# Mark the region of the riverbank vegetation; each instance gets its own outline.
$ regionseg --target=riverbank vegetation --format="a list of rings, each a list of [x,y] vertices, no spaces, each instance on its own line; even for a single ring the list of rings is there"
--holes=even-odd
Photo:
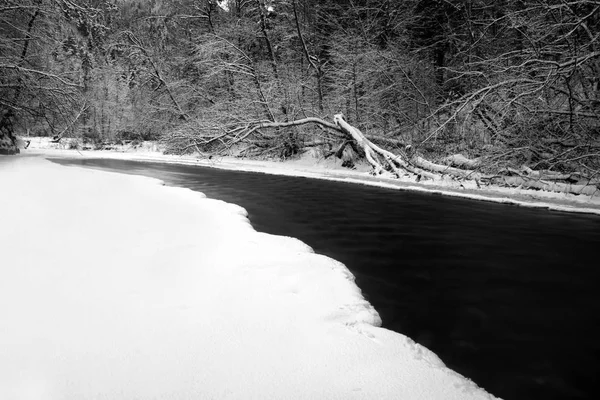
[[[0,141],[9,149],[16,135],[69,136],[90,143],[160,139],[171,153],[289,159],[309,149],[323,157],[340,157],[348,167],[362,157],[372,165],[374,174],[410,175],[416,180],[448,176],[458,180],[472,179],[479,185],[494,184],[594,195],[600,182],[600,2],[591,0],[523,0],[519,1],[455,0],[149,0],[3,0],[0,7]]]

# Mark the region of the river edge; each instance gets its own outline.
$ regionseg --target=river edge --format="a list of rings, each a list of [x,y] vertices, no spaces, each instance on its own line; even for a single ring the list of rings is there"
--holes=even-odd
[[[49,147],[53,145],[40,140],[33,140],[30,148],[20,153],[24,155],[36,155],[48,158],[71,158],[78,159],[85,158],[118,159],[131,161],[191,165],[229,170],[243,171],[275,175],[292,176],[344,182],[377,187],[426,193],[535,208],[543,208],[555,211],[600,215],[600,196],[596,197],[524,189],[489,186],[480,189],[463,185],[459,182],[451,180],[434,182],[422,181],[418,183],[406,178],[376,177],[370,174],[368,165],[358,165],[356,171],[341,167],[341,161],[334,159],[322,160],[307,154],[297,160],[275,161],[255,160],[226,157],[212,159],[189,156],[166,155],[159,152],[156,145],[132,151],[90,150],[71,150]]]
[[[49,338],[57,341],[65,355],[53,371],[69,370],[63,375],[77,383],[84,382],[83,392],[94,386],[103,390],[156,391],[170,368],[149,384],[145,377],[155,373],[146,356],[157,340],[138,340],[166,325],[170,336],[174,330],[172,320],[147,319],[141,326],[136,318],[158,310],[161,316],[179,317],[186,330],[191,316],[203,316],[192,327],[209,331],[187,336],[196,347],[189,352],[184,341],[169,342],[176,350],[160,354],[186,354],[184,363],[178,355],[176,361],[187,373],[203,371],[211,387],[199,386],[202,391],[212,389],[210,398],[245,398],[253,383],[258,392],[265,386],[256,385],[253,373],[258,371],[260,383],[264,381],[266,371],[268,390],[281,396],[273,387],[292,398],[336,397],[353,398],[395,398],[400,391],[415,399],[490,399],[495,398],[469,379],[446,367],[438,356],[405,335],[379,328],[372,307],[363,297],[345,266],[330,258],[316,254],[296,239],[257,232],[250,225],[243,209],[221,201],[207,198],[189,189],[162,186],[159,179],[93,170],[89,168],[67,168],[43,160],[38,154],[0,158],[0,164],[7,162],[9,173],[0,174],[0,181],[12,196],[2,198],[4,209],[26,209],[30,223],[24,223],[21,213],[14,213],[5,221],[8,248],[14,249],[8,264],[27,268],[15,268],[19,284],[12,282],[0,293],[14,300],[1,302],[10,306],[28,304],[24,299],[14,302],[16,295],[28,295],[25,287],[44,298],[44,306],[61,312],[62,323],[72,314],[89,316],[88,309],[97,309],[63,294],[97,294],[91,300],[103,299],[107,292],[120,294],[100,303],[105,311],[97,315],[111,319],[97,324],[109,330],[108,335],[85,318],[69,321],[73,326],[66,330],[71,335],[83,327],[95,336],[79,333],[73,336],[84,343],[73,346],[73,339],[49,329]],[[84,371],[81,379],[74,379],[69,360],[78,359],[77,350],[105,343],[119,343],[124,328],[133,329],[134,344],[126,344],[125,350],[148,343],[151,348],[133,352],[126,365],[138,365],[131,386],[130,375],[123,388],[119,380],[107,389],[106,381],[77,364],[76,374]],[[160,268],[166,260],[174,265],[184,292],[171,279],[167,297],[156,296],[156,285],[140,285],[139,273],[156,274],[161,288],[165,277]],[[0,375],[0,393],[9,392],[9,399],[32,385],[27,373],[15,380],[9,373]],[[42,341],[22,337],[18,329],[9,329],[2,341],[25,343],[29,352],[33,341],[41,345],[43,360],[53,360],[55,348]],[[95,354],[107,365],[118,359],[119,364],[107,370],[111,375],[124,365],[121,357],[127,350],[113,351],[112,355],[102,351]],[[240,376],[239,394],[228,386],[229,397],[220,392],[221,371],[230,376]],[[273,302],[272,292],[254,289],[274,278],[281,282],[282,300]],[[320,347],[309,357],[299,356],[300,368],[281,355],[289,351],[303,355],[298,349],[312,345]],[[225,368],[195,367],[197,361],[218,359],[221,351],[227,353]],[[289,335],[275,329],[288,322],[296,325],[300,321],[305,332],[301,335]],[[318,377],[296,380],[300,387],[288,386],[288,376],[297,376],[300,370]],[[253,251],[226,252],[217,244],[232,242],[240,249]],[[98,243],[106,241],[110,250],[89,258]],[[19,360],[22,348],[10,345],[12,361]],[[212,276],[195,268],[199,259],[204,260]],[[152,295],[149,301],[130,301],[133,287],[136,300],[143,294]],[[241,309],[246,317],[241,319],[222,318]],[[233,325],[229,331],[238,336],[224,335],[218,324]],[[54,251],[66,242],[75,250],[66,253]],[[42,370],[44,382],[53,391],[55,382]],[[247,355],[249,349],[259,355],[263,368]],[[12,363],[0,366],[0,371],[19,371]],[[330,308],[320,300],[322,296],[335,298]],[[339,286],[331,287],[324,284],[323,273]],[[248,336],[262,339],[251,346],[245,346]],[[197,337],[211,339],[203,341],[211,345],[197,348]],[[25,312],[32,324],[44,319]],[[167,213],[155,211],[164,209],[165,202],[174,204]],[[54,322],[57,313],[43,310],[39,315],[51,315]],[[312,382],[310,395],[304,396],[307,381]],[[209,311],[215,311],[210,324],[205,323]],[[242,304],[229,304],[232,298],[244,299]],[[41,330],[37,326],[26,331],[35,335]],[[135,213],[122,203],[137,205]],[[79,273],[85,271],[98,271],[98,276]],[[134,272],[124,276],[124,264]],[[105,210],[99,213],[88,213],[89,208]],[[294,306],[309,313],[306,319]],[[130,317],[111,320],[125,312]],[[274,307],[282,313],[263,312]],[[251,311],[258,314],[262,319],[249,317]],[[9,319],[8,327],[21,327]],[[177,246],[163,246],[174,239]],[[251,333],[239,328],[239,320]],[[362,366],[348,371],[343,366]],[[85,290],[79,290],[83,284],[93,285]],[[307,301],[306,296],[314,296],[316,301]],[[224,311],[212,304],[224,304]],[[114,229],[116,220],[123,229]],[[47,163],[39,169],[35,162]],[[177,391],[183,387],[175,379]],[[147,215],[160,215],[159,221]],[[155,243],[162,244],[157,254]],[[317,274],[320,284],[313,285]],[[341,365],[330,369],[337,360]],[[21,240],[27,231],[28,241]],[[68,387],[80,390],[71,382]]]

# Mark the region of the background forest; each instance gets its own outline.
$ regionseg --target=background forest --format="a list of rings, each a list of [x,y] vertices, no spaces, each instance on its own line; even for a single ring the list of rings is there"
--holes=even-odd
[[[456,176],[491,177],[501,173],[516,185],[534,179],[580,185],[595,185],[600,177],[600,1],[570,0],[223,0],[0,0],[0,141],[8,148],[16,135],[76,137],[92,145],[118,141],[162,140],[169,152],[287,158],[313,147],[322,156],[338,155],[352,165],[352,156],[371,156],[383,169],[438,172],[441,164],[460,167],[450,171]]]

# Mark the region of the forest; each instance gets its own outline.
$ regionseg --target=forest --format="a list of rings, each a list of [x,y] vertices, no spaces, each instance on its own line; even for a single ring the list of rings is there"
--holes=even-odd
[[[310,150],[321,157],[338,157],[350,168],[362,158],[373,167],[373,174],[408,176],[417,181],[445,176],[457,180],[472,180],[479,186],[491,184],[595,195],[600,181],[600,1],[586,0],[78,0],[0,0],[0,152],[16,152],[18,136],[42,136],[78,138],[75,143],[101,148],[108,143],[134,143],[146,140],[161,141],[169,154],[219,155],[287,160]]]

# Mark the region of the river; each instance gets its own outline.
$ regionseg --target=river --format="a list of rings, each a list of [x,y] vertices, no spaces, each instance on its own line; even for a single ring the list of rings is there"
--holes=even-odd
[[[321,180],[232,171],[193,166],[100,159],[64,160],[57,162],[154,177],[174,186],[186,187],[244,207],[254,228],[259,231],[299,238],[318,252],[341,261],[353,272],[364,295],[381,314],[384,328],[405,334],[434,351],[449,367],[470,378],[494,395],[510,400],[551,399],[597,399],[596,378],[600,371],[600,216],[572,214],[515,206]]]

